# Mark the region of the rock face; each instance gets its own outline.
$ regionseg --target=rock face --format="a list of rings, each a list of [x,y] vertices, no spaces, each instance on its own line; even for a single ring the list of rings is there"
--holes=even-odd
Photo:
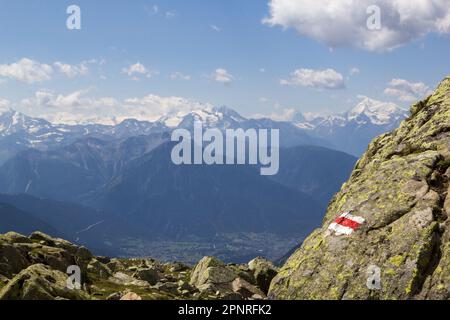
[[[396,130],[375,139],[357,164],[350,178],[330,203],[321,229],[314,231],[288,260],[271,283],[269,297],[277,299],[450,299],[450,249],[449,245],[450,229],[448,216],[450,212],[449,180],[450,172],[450,77],[447,77],[429,98],[414,105],[411,110],[411,116]],[[331,223],[344,212],[363,218],[364,222],[350,235],[338,235],[327,230]],[[341,220],[344,225],[355,227],[347,221]]]

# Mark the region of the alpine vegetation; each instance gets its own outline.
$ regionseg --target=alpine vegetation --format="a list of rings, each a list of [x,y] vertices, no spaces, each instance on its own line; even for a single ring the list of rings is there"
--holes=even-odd
[[[172,162],[177,165],[199,165],[203,164],[210,165],[246,165],[261,165],[260,174],[264,176],[269,176],[276,175],[279,170],[279,129],[255,129],[251,128],[244,131],[242,128],[221,130],[217,128],[211,128],[204,130],[202,121],[194,121],[193,139],[190,130],[178,128],[172,131],[171,142],[180,142],[174,146],[171,153]],[[204,147],[204,142],[208,144]]]

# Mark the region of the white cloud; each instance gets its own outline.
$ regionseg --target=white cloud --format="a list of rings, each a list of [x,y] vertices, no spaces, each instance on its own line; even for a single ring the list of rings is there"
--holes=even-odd
[[[170,77],[173,80],[191,80],[191,76],[190,75],[186,75],[180,72],[175,72],[171,74]]]
[[[78,65],[72,65],[64,63],[58,61],[54,63],[55,68],[61,73],[65,75],[69,78],[73,78],[77,76],[84,75],[88,74],[89,70],[86,62],[83,62]]]
[[[166,18],[171,19],[169,18],[174,18],[176,15],[176,13],[172,11],[167,11],[165,14]]]
[[[384,90],[385,94],[397,97],[400,101],[407,102],[413,102],[424,98],[432,93],[432,91],[429,86],[422,82],[413,83],[403,79],[392,79],[389,83],[389,87]]]
[[[126,68],[123,68],[122,71],[125,75],[126,74],[134,80],[139,80],[139,76],[143,76],[149,78],[150,78],[155,75],[159,73],[158,72],[147,69],[144,65],[139,62],[138,62],[134,64],[133,64]]]
[[[155,5],[151,6],[145,6],[145,11],[150,15],[155,15],[159,13],[159,9],[158,5]]]
[[[212,77],[214,80],[214,81],[228,85],[229,84],[234,80],[234,76],[227,71],[228,70],[221,68],[217,68],[219,69],[216,69],[212,76]]]
[[[270,0],[269,5],[270,15],[262,22],[271,26],[279,26],[296,29],[300,35],[311,38],[323,43],[332,48],[348,46],[360,48],[371,51],[382,51],[391,50],[431,33],[450,34],[450,6],[448,0],[320,0]],[[371,14],[367,14],[367,8],[372,5],[380,7],[381,17],[381,30],[368,30],[367,21]]]
[[[123,103],[125,108],[128,110],[127,114],[138,119],[154,121],[160,118],[161,116],[169,114],[185,114],[196,109],[202,109],[210,105],[209,104],[205,104],[180,97],[173,96],[167,97],[162,97],[154,94],[150,94],[140,98],[131,98],[125,99]]]
[[[10,105],[10,101],[5,99],[0,98],[0,113],[9,109]]]
[[[50,80],[53,72],[52,66],[33,60],[26,58],[24,58],[14,63],[0,65],[0,77],[3,77],[12,79],[27,83],[29,84],[43,81]]]
[[[38,90],[33,97],[20,101],[15,107],[19,111],[34,117],[43,118],[51,122],[68,124],[89,123],[116,124],[126,119],[133,118],[140,120],[152,121],[156,121],[164,115],[184,115],[195,109],[202,109],[211,105],[209,105],[179,97],[163,97],[151,94],[143,97],[128,98],[120,100],[110,97],[88,97],[89,90],[79,90],[66,94],[60,94],[47,90]]]
[[[272,112],[269,114],[255,114],[250,117],[256,119],[261,119],[265,118],[274,120],[275,121],[292,121],[299,112],[296,110],[292,108],[285,108],[277,112]]]
[[[69,78],[73,78],[79,76],[87,75],[89,71],[88,65],[95,64],[101,66],[105,64],[105,60],[98,60],[94,59],[83,61],[77,65],[73,65],[57,61],[52,64],[43,63],[27,58],[23,58],[15,63],[0,65],[0,77],[12,79],[27,83],[29,84],[51,80],[55,71],[59,73],[63,74]],[[5,79],[0,79],[1,82]]]
[[[31,116],[42,118],[55,123],[65,123],[69,124],[95,122],[107,124],[113,123],[115,118],[110,116],[120,107],[119,101],[110,97],[95,98],[85,97],[89,90],[87,89],[72,92],[66,95],[62,94],[58,94],[53,91],[47,90],[38,90],[33,97],[24,99],[18,104],[17,109]]]
[[[316,70],[310,69],[298,69],[291,73],[291,78],[286,80],[284,79],[280,80],[280,84],[285,85],[297,86],[302,87],[308,87],[320,89],[340,89],[345,88],[344,76],[333,69]]]
[[[351,68],[349,73],[351,77],[352,76],[360,74],[360,70],[358,68],[354,67],[352,68]]]

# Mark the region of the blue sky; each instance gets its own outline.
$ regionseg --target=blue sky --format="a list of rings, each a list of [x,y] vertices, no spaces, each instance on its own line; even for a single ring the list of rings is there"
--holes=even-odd
[[[2,0],[0,14],[0,37],[2,41],[0,53],[0,98],[19,110],[24,100],[28,102],[27,109],[32,113],[33,103],[46,104],[36,100],[36,92],[47,92],[52,104],[34,108],[34,115],[45,115],[57,106],[57,101],[69,102],[63,99],[76,91],[78,102],[72,105],[96,103],[107,97],[120,103],[127,99],[141,99],[148,95],[163,97],[180,97],[190,101],[230,106],[245,115],[281,113],[289,108],[304,112],[343,111],[355,105],[361,95],[406,106],[412,102],[412,97],[405,97],[405,90],[419,96],[436,85],[441,79],[450,73],[450,39],[444,17],[438,31],[431,24],[407,25],[408,29],[398,29],[398,47],[391,49],[392,44],[378,43],[373,50],[358,44],[359,37],[347,37],[335,46],[326,35],[315,36],[315,22],[320,30],[324,17],[321,13],[313,12],[308,16],[309,26],[300,25],[307,5],[315,1],[300,0],[303,6],[286,19],[285,8],[291,0],[180,0],[152,1],[142,0],[50,1]],[[24,57],[34,62],[31,68],[47,65],[52,69],[47,78],[43,73],[28,81],[13,72],[20,72]],[[319,73],[325,80],[338,81],[334,89],[319,80],[315,83],[307,84],[290,75],[300,69],[307,69],[314,73],[326,70],[334,72]],[[66,25],[66,7],[76,3],[81,9],[82,30],[67,30]],[[84,69],[70,76],[58,70],[57,62]],[[138,64],[145,69],[134,73],[128,67]],[[271,10],[268,4],[277,5],[278,10]],[[263,19],[271,17],[272,23],[263,23]],[[429,0],[438,6],[441,0]],[[339,31],[340,24],[332,27]],[[325,34],[331,31],[324,29]]]

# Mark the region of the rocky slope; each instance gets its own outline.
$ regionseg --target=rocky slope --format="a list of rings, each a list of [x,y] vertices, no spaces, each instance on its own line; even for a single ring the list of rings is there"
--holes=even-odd
[[[257,258],[244,265],[226,264],[216,258],[205,257],[193,268],[180,263],[171,263],[163,264],[152,259],[111,259],[106,257],[94,256],[87,248],[77,246],[65,240],[54,238],[40,232],[34,232],[29,237],[13,232],[0,235],[0,300],[48,300],[59,299],[82,300],[140,300],[185,299],[195,300],[208,299],[259,300],[266,298],[270,282],[278,271],[270,262],[261,258]],[[75,283],[69,277],[72,266],[79,266],[81,275],[79,288],[74,287]]]
[[[269,297],[277,299],[450,299],[450,228],[448,216],[450,212],[449,180],[450,172],[450,77],[447,77],[429,98],[414,105],[411,110],[411,116],[401,124],[399,128],[391,133],[383,135],[374,140],[358,163],[349,180],[330,203],[322,227],[311,234],[302,245],[288,260],[271,284]],[[338,235],[327,228],[342,212],[349,212],[364,219],[364,223],[350,235]],[[380,274],[375,280],[373,270],[379,270]]]

